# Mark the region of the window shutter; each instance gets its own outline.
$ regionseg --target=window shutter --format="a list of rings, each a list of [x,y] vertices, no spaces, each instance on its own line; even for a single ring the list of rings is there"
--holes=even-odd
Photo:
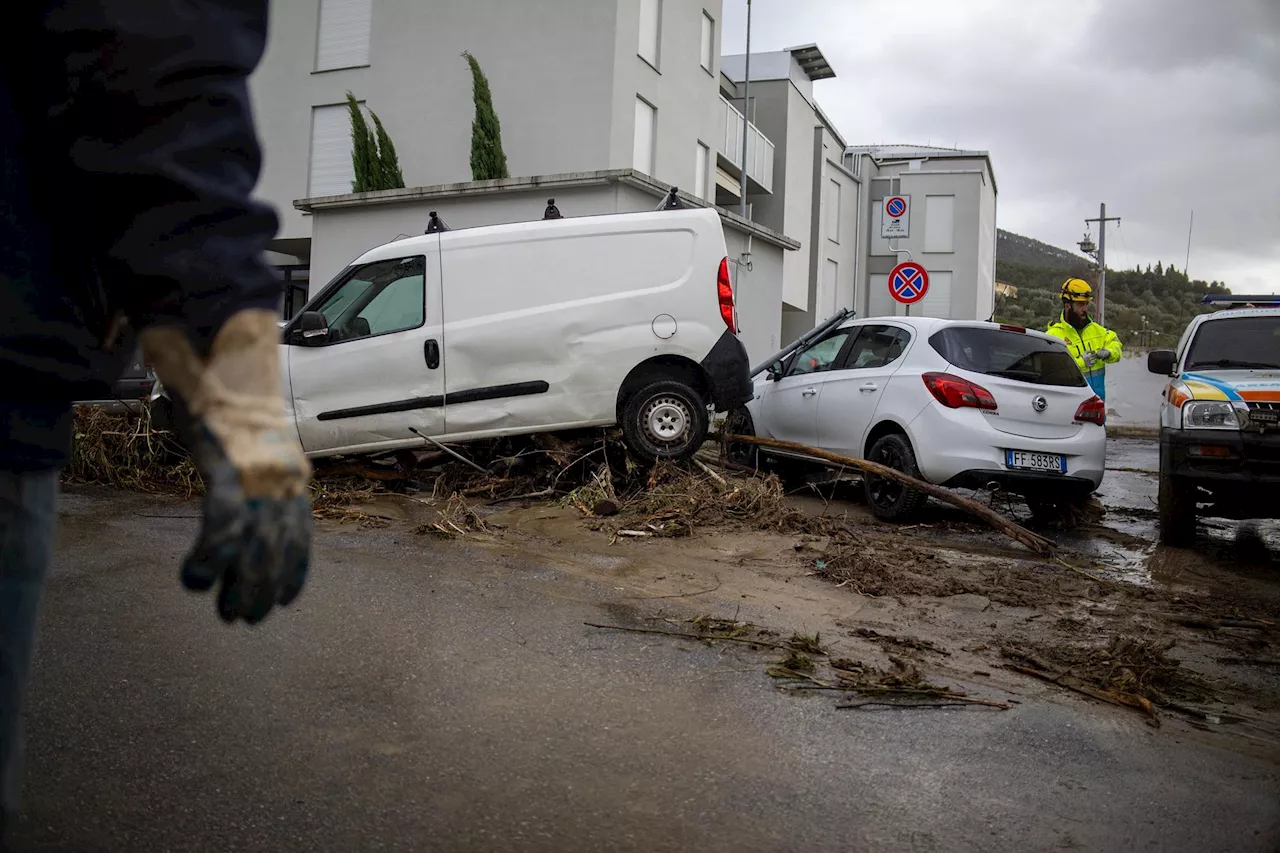
[[[316,70],[321,71],[370,65],[370,44],[372,0],[320,0],[316,60]]]
[[[348,107],[343,105],[313,107],[309,184],[308,196],[315,197],[351,193],[354,176],[350,123]]]

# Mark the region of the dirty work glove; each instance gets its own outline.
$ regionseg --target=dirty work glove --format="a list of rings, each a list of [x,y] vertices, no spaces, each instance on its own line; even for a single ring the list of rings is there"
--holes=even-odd
[[[1087,367],[1091,367],[1100,359],[1097,353],[1093,351],[1085,351],[1082,357]]]
[[[1095,354],[1098,360],[1106,361],[1111,358],[1112,354],[1110,350],[1106,348],[1101,348],[1095,351]]]
[[[190,589],[204,591],[220,581],[216,610],[226,622],[242,619],[251,624],[262,620],[275,604],[288,605],[302,588],[308,568],[312,523],[308,486],[312,469],[286,419],[280,382],[276,315],[272,311],[253,309],[233,314],[215,335],[207,357],[200,357],[185,330],[175,326],[152,326],[138,336],[159,380],[173,393],[178,424],[206,488],[202,529],[180,572],[183,584]]]

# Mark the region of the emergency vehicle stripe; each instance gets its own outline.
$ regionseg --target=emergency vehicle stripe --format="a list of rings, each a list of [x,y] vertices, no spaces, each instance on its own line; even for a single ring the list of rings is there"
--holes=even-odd
[[[1224,391],[1216,386],[1201,381],[1190,379],[1184,376],[1182,380],[1182,384],[1190,394],[1192,399],[1205,400],[1216,400],[1225,401],[1230,399]]]
[[[1256,391],[1246,390],[1241,390],[1238,395],[1244,400],[1250,402],[1280,402],[1280,390],[1260,390]]]
[[[1183,381],[1202,383],[1213,387],[1226,396],[1223,399],[1235,401],[1239,401],[1243,399],[1238,392],[1229,384],[1215,378],[1199,374],[1187,373],[1182,375]]]

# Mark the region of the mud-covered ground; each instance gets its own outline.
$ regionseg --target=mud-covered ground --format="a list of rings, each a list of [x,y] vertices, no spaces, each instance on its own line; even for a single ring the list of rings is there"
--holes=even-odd
[[[787,503],[810,517],[842,520],[811,533],[794,524],[783,530],[762,530],[747,517],[701,513],[713,521],[663,536],[671,512],[644,526],[636,516],[597,517],[582,502],[528,500],[493,506],[473,503],[464,525],[468,539],[506,553],[517,553],[617,588],[629,606],[620,625],[702,632],[690,614],[714,617],[712,634],[765,632],[821,637],[822,653],[808,656],[816,666],[782,680],[782,686],[828,688],[845,684],[829,661],[852,662],[874,673],[908,675],[906,681],[995,701],[1063,701],[1067,696],[1116,705],[1115,714],[1138,714],[1151,725],[1205,729],[1271,755],[1280,750],[1280,525],[1204,521],[1195,549],[1175,550],[1155,545],[1156,446],[1148,441],[1112,440],[1107,478],[1099,494],[1106,515],[1083,527],[1041,530],[1061,547],[1046,560],[952,508],[932,503],[920,523],[905,527],[879,523],[862,504],[856,484],[823,485],[791,494]],[[380,496],[357,509],[435,535],[438,512],[424,498]],[[1025,508],[981,493],[975,496],[1029,523]]]

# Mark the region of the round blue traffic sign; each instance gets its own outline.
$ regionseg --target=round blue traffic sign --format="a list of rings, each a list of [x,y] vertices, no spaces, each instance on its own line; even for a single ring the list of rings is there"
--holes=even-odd
[[[891,218],[898,218],[904,215],[907,209],[907,204],[904,198],[900,197],[891,197],[886,201],[885,209]]]
[[[905,262],[896,266],[889,275],[888,285],[890,294],[897,302],[905,304],[914,304],[924,298],[929,289],[929,279],[927,271],[920,265],[914,262]]]

